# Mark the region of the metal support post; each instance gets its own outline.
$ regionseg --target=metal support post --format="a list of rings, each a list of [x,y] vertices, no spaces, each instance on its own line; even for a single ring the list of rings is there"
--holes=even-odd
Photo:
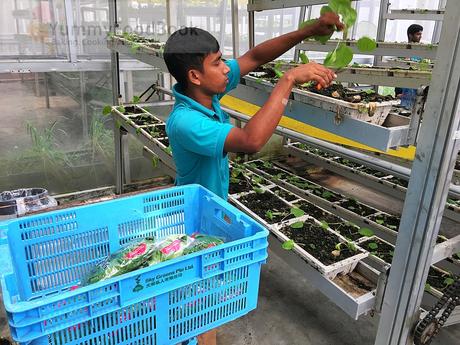
[[[225,36],[227,17],[227,4],[228,4],[227,0],[223,0],[221,4],[220,26],[219,38],[220,46],[223,47],[225,46]]]
[[[123,72],[125,79],[124,77],[125,85],[125,93],[126,97],[125,102],[131,102],[133,98],[134,94],[133,85],[133,78],[132,71],[128,70],[124,70]]]
[[[231,7],[232,29],[232,42],[233,58],[237,58],[239,55],[239,33],[238,10],[239,12],[238,5],[238,1],[236,0],[231,0]]]
[[[375,345],[391,345],[411,344],[413,340],[411,333],[419,319],[419,312],[425,284],[432,258],[433,250],[441,221],[450,181],[458,151],[460,111],[460,21],[460,8],[457,1],[448,1],[445,14],[437,60],[434,70],[415,158],[402,215],[392,266],[383,303]]]
[[[38,73],[34,73],[35,89],[35,95],[36,97],[40,97],[40,86],[39,75]]]
[[[70,62],[74,63],[77,62],[77,47],[76,43],[77,41],[75,29],[73,11],[72,4],[72,0],[64,0],[65,11],[67,30],[68,46],[69,58]]]
[[[308,6],[302,6],[300,9],[299,20],[298,25],[299,27],[304,20],[305,22],[305,18],[307,7]],[[299,62],[299,60],[300,50],[296,49],[295,48],[294,56],[294,60],[295,62]],[[311,14],[311,7],[309,7],[309,14]]]
[[[420,87],[422,88],[417,89],[417,94],[416,98],[411,114],[409,126],[408,137],[408,143],[412,144],[416,143],[417,136],[419,131],[421,118],[424,110],[426,97],[425,96],[425,87]]]
[[[124,145],[125,139],[122,138],[127,136],[127,132],[115,122],[114,125],[115,154],[116,179],[115,183],[116,187],[116,194],[123,194],[123,187],[125,179],[125,170],[124,153],[123,155],[124,149]]]
[[[249,32],[248,30],[249,38],[249,49],[252,49],[255,45],[255,17],[254,19],[255,14],[254,11],[250,11],[249,13],[248,11],[248,18]]]
[[[432,37],[432,44],[435,44],[439,42],[440,41],[440,37],[442,25],[442,21],[436,21]],[[445,9],[446,4],[447,0],[439,0],[438,9],[443,10],[441,9]]]
[[[385,16],[388,12],[390,4],[389,0],[381,0],[380,3],[379,16],[377,32],[376,41],[380,42],[385,40],[386,29],[387,23]],[[382,56],[375,56],[374,59],[374,65],[379,65],[382,60]]]
[[[125,134],[123,129],[121,137],[121,148],[122,160],[123,178],[123,182],[121,183],[127,184],[131,183],[131,174],[130,163],[129,146],[128,139],[129,141],[129,137],[126,132]]]
[[[46,72],[44,72],[43,75],[44,80],[45,96],[46,106],[49,110],[50,107],[50,105],[49,90],[48,77]]]
[[[80,71],[80,103],[81,107],[82,125],[83,139],[87,140],[89,136],[88,115],[87,109],[86,94],[86,84],[85,75],[86,75],[84,71]]]

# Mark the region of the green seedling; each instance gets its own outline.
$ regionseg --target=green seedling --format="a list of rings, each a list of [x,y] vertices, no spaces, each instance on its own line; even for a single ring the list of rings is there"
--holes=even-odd
[[[111,114],[112,111],[112,107],[109,105],[105,105],[102,111],[102,114],[106,116],[110,114]]]
[[[329,224],[325,221],[324,220],[319,223],[321,223],[321,227],[325,230],[327,230],[329,228]]]
[[[336,257],[340,256],[341,252],[342,249],[344,245],[352,252],[356,252],[357,251],[357,247],[356,246],[353,242],[348,241],[346,242],[340,242],[336,244],[335,249],[335,250],[331,252],[332,255]]]
[[[368,228],[362,227],[364,228],[360,228],[359,233],[361,235],[366,237],[370,237],[374,235],[374,234],[373,230],[372,230]]]
[[[265,193],[264,192],[264,190],[258,187],[253,187],[253,189],[256,193],[261,194]]]
[[[324,191],[321,196],[323,197],[321,198],[324,198],[328,200],[329,199],[333,196],[333,193],[329,191]]]
[[[269,161],[264,161],[263,163],[263,167],[268,168],[272,168],[273,166],[273,164]]]
[[[306,213],[303,210],[299,208],[294,207],[290,209],[290,214],[295,215],[293,216],[297,218],[302,216]]]
[[[293,249],[295,244],[293,240],[287,240],[289,241],[285,241],[282,245],[282,248],[286,250],[291,250]]]
[[[378,244],[374,242],[372,242],[368,244],[368,247],[372,250],[374,251],[378,249]]]
[[[298,229],[303,228],[304,224],[304,222],[296,222],[290,225],[290,227],[294,229]]]
[[[279,216],[283,215],[283,212],[280,212],[269,210],[267,212],[266,210],[265,217],[268,219],[272,221],[273,220],[275,216]]]

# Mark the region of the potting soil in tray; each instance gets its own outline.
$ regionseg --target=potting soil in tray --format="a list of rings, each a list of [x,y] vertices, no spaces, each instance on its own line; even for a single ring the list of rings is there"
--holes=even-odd
[[[390,178],[383,179],[385,180],[394,183],[398,185],[400,185],[406,188],[408,187],[408,181],[405,180],[397,177],[392,177]]]
[[[167,137],[167,135],[164,124],[160,124],[162,125],[157,125],[153,127],[148,128],[148,133],[154,138],[160,138]]]
[[[269,162],[255,161],[256,162],[251,162],[249,165],[255,166],[258,169],[265,172],[270,175],[273,176],[279,175],[280,174],[284,174],[281,176],[279,176],[280,178],[285,175],[285,172],[282,170],[276,167],[275,167],[270,163]]]
[[[400,218],[395,216],[387,215],[383,214],[379,214],[377,215],[373,215],[368,218],[370,219],[378,224],[379,224],[395,231],[397,231],[399,227],[400,223]]]
[[[334,230],[340,233],[341,235],[349,240],[354,241],[364,236],[359,233],[360,229],[360,228],[345,221],[341,222],[343,223],[334,224],[328,223],[329,227]]]
[[[348,199],[348,200],[341,201],[339,205],[353,212],[362,216],[368,216],[377,212],[377,210],[371,208],[354,200],[352,200]]]
[[[320,197],[329,201],[330,202],[335,202],[343,199],[343,197],[342,195],[323,188],[314,188],[312,192],[316,195]]]
[[[365,102],[363,103],[376,102],[381,102],[394,100],[394,97],[390,95],[386,96],[381,95],[376,93],[362,90],[356,90],[345,88],[343,85],[334,83],[328,87],[317,90],[316,85],[311,85],[307,87],[298,87],[301,89],[326,96],[334,98],[343,100],[347,102],[356,103]]]
[[[283,202],[276,196],[268,192],[260,193],[249,194],[244,196],[239,199],[239,201],[265,221],[270,224],[274,224],[279,222],[283,220],[287,220],[293,218],[293,215],[290,214],[290,207]],[[271,211],[273,215],[271,219],[267,216],[267,211]]]
[[[320,208],[310,203],[306,202],[302,202],[295,205],[299,208],[304,211],[305,211],[305,214],[310,216],[318,220],[319,221],[324,221],[328,223],[341,223],[343,220],[327,211]]]
[[[169,138],[164,138],[157,140],[162,143],[164,146],[169,147],[170,143],[169,142]]]
[[[126,110],[122,113],[125,115],[140,114],[142,114],[146,112],[142,109],[138,107],[132,106],[127,106],[123,109]]]
[[[448,283],[450,279],[447,278],[449,278],[454,279],[455,277],[451,274],[446,272],[446,273],[440,271],[435,269],[432,267],[430,267],[427,279],[426,284],[428,284],[432,287],[442,292],[450,285]],[[447,281],[445,280],[448,279]]]
[[[373,255],[377,257],[390,264],[391,264],[393,257],[395,247],[376,238],[372,238],[365,241],[361,242],[360,246],[364,249],[369,251],[371,255]]]
[[[346,246],[345,243],[340,246],[340,254],[336,256],[332,253],[337,250],[336,245],[341,242],[339,237],[324,229],[319,225],[312,221],[306,220],[303,224],[303,228],[293,228],[288,225],[281,228],[280,231],[311,255],[327,266],[353,256],[357,254],[358,252],[353,251]]]
[[[393,96],[389,95],[385,96],[368,90],[357,90],[346,88],[343,85],[334,83],[328,87],[317,90],[316,83],[309,83],[309,86],[297,86],[297,88],[307,91],[352,103],[357,103],[364,102],[362,103],[391,101],[395,99]],[[249,75],[271,83],[272,84],[276,84],[279,79],[273,69],[269,67],[260,67],[254,71],[256,73],[250,73]]]
[[[388,176],[388,174],[383,172],[368,168],[362,168],[364,169],[359,169],[359,171],[376,177],[379,178],[386,176]]]
[[[158,124],[159,122],[159,121],[152,117],[146,114],[145,115],[141,115],[134,117],[130,118],[136,125],[140,126],[147,125],[151,125]]]
[[[278,187],[276,187],[270,190],[282,198],[287,201],[292,201],[298,199],[299,197],[293,194]]]
[[[248,192],[252,190],[253,190],[253,186],[259,186],[257,184],[253,182],[253,185],[248,181],[250,177],[240,176],[237,178],[232,178],[230,179],[229,190],[229,194],[235,194],[244,192]]]
[[[346,166],[353,168],[357,168],[362,166],[362,164],[356,163],[347,159],[340,157],[341,158],[334,159],[334,161]]]

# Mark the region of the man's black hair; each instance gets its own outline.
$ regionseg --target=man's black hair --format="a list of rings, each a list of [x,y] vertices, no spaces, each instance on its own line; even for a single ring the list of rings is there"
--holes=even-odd
[[[203,62],[206,56],[212,53],[217,53],[220,49],[218,41],[208,32],[199,28],[185,27],[173,33],[167,41],[163,53],[165,62],[169,71],[181,86],[187,88],[187,72],[191,69],[196,69],[203,72]]]
[[[417,24],[413,24],[409,26],[407,30],[407,35],[409,39],[409,35],[413,35],[418,32],[422,32],[423,30],[423,26]]]

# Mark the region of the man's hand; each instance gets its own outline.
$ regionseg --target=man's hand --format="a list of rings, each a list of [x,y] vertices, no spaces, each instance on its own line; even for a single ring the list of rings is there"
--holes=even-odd
[[[313,62],[309,62],[311,63],[301,65],[286,72],[283,77],[285,77],[292,81],[295,84],[302,84],[311,81],[315,81],[319,84],[324,88],[328,87],[337,76],[333,71],[327,68],[320,64]]]
[[[342,31],[344,28],[344,24],[340,22],[339,16],[335,13],[330,11],[324,13],[315,23],[310,26],[310,30],[309,35],[314,36],[322,36],[331,35],[335,30]]]

